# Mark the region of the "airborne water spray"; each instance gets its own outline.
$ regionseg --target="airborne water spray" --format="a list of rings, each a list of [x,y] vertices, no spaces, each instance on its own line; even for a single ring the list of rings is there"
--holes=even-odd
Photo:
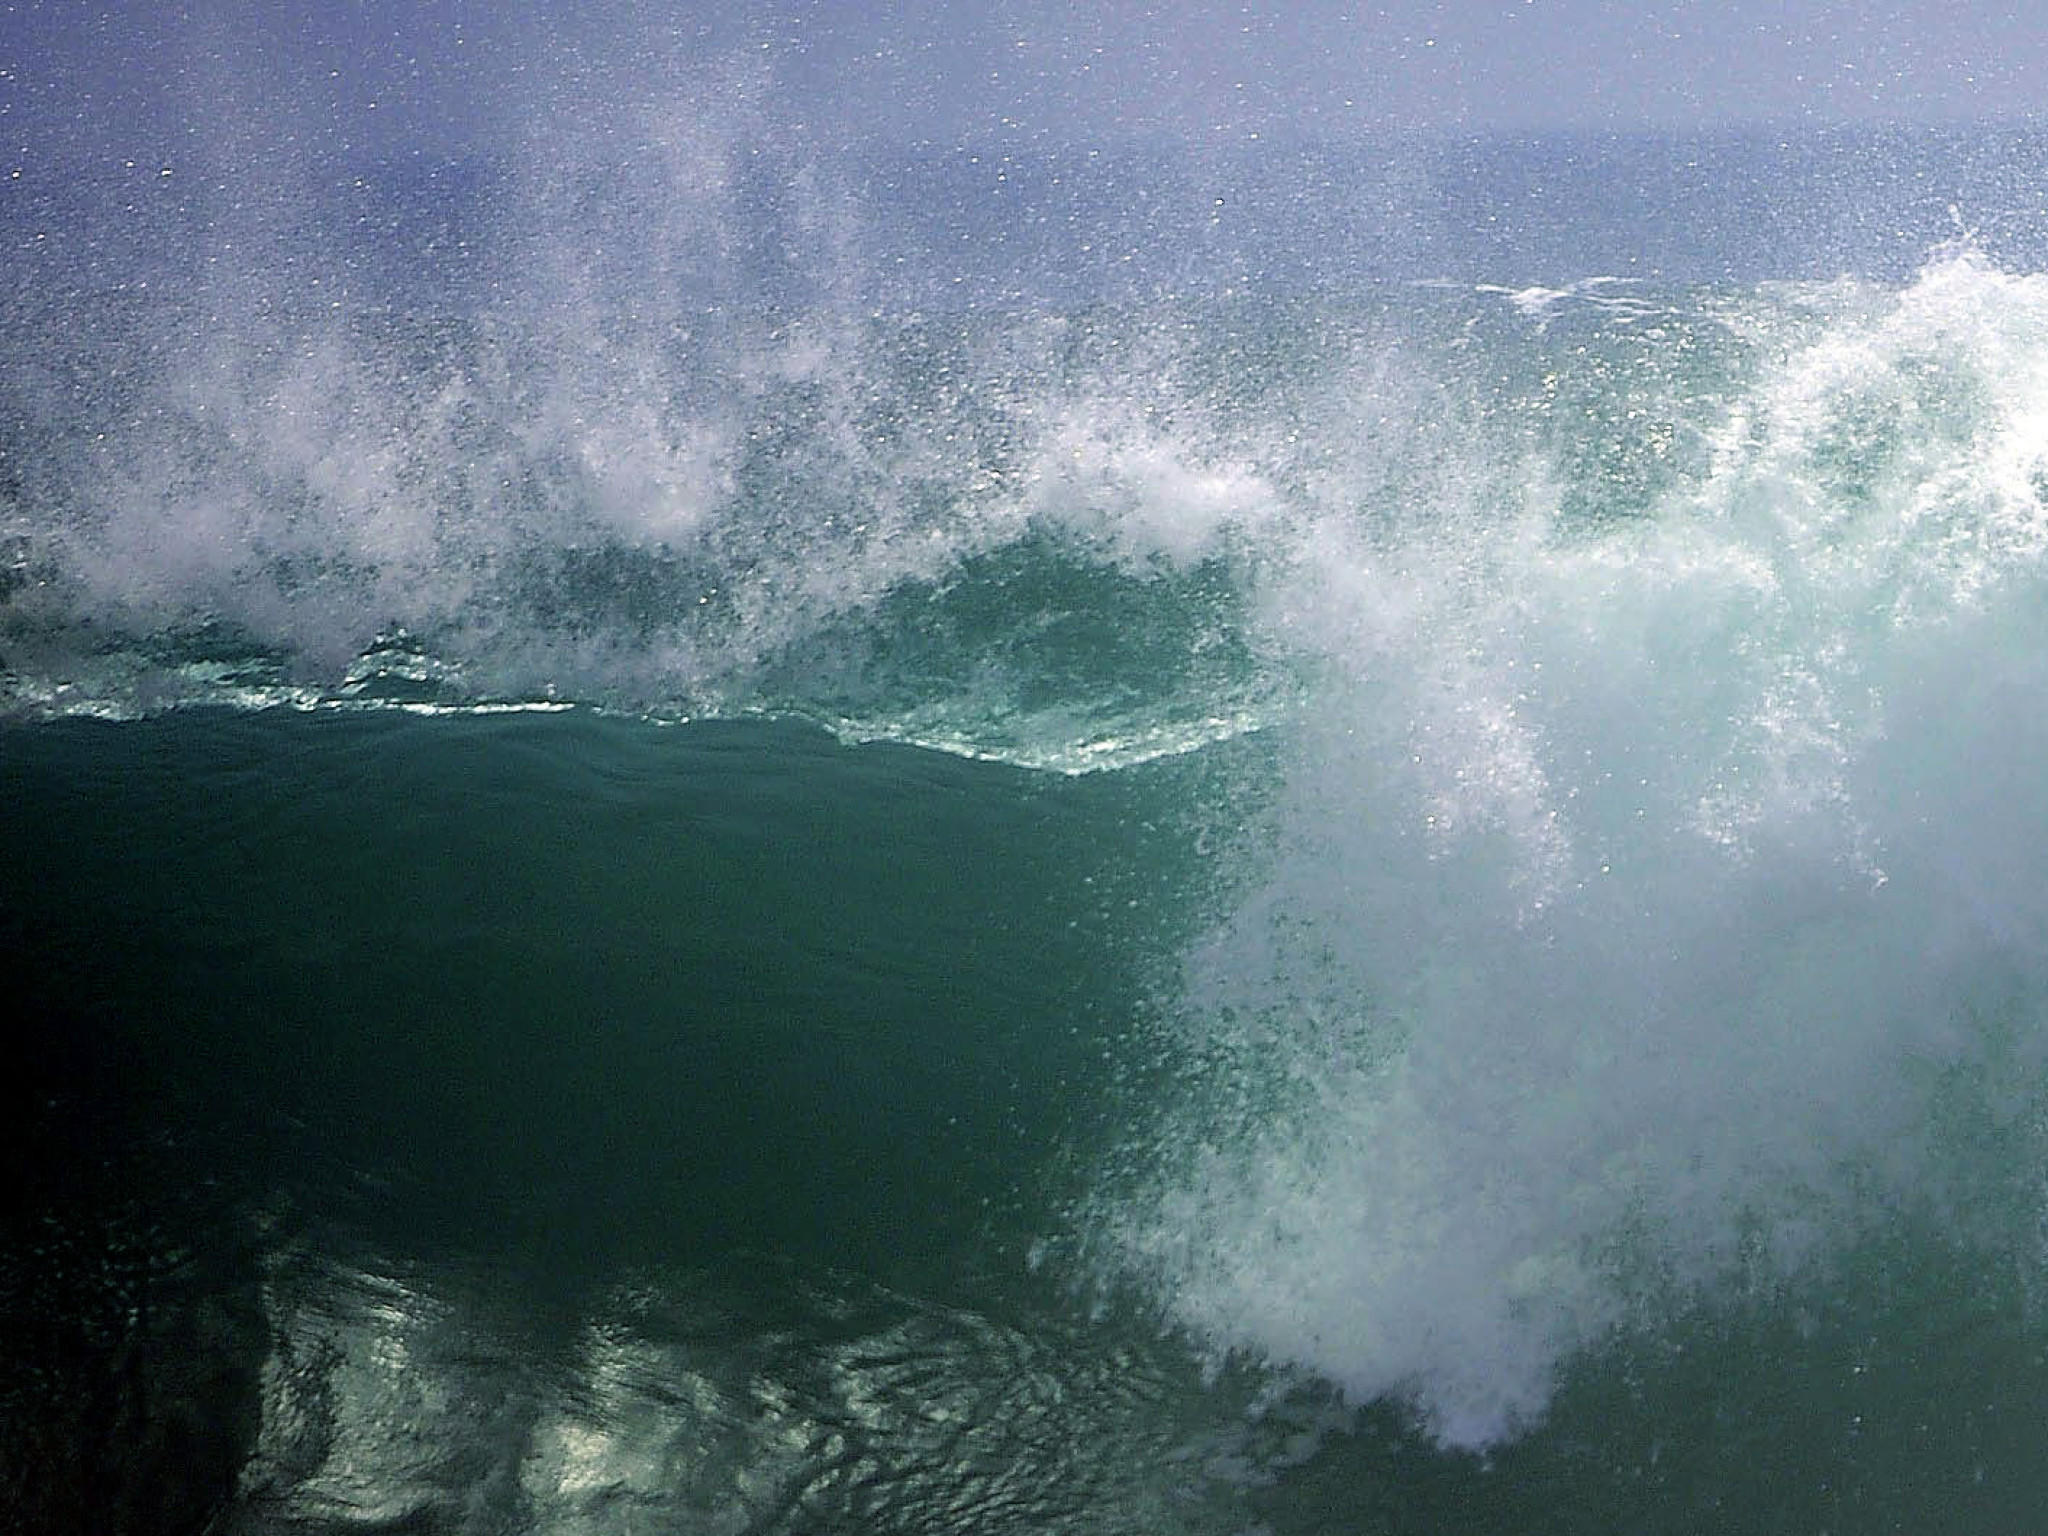
[[[1198,1065],[1150,1144],[1159,1168],[1101,1202],[1091,1221],[1114,1271],[1137,1275],[1171,1319],[1211,1346],[1330,1378],[1356,1399],[1406,1397],[1445,1443],[1482,1446],[1536,1422],[1575,1352],[1676,1302],[1811,1280],[1876,1225],[1924,1222],[1937,1241],[1989,1242],[1999,1263],[2038,1264],[2039,1177],[1998,1161],[2016,1134],[2037,1166],[2048,1046],[2048,919],[2037,874],[2048,809],[2039,774],[2048,465],[2048,289],[1961,253],[1939,258],[1902,293],[1843,283],[1692,310],[1600,295],[1556,296],[1527,315],[1541,383],[1521,399],[1467,401],[1471,452],[1438,461],[1422,496],[1393,509],[1317,508],[1297,566],[1263,595],[1271,625],[1317,676],[1233,913],[1191,952],[1164,1048]],[[1572,484],[1559,459],[1588,449],[1566,408],[1588,369],[1629,432],[1691,451],[1672,471]],[[1956,1142],[1957,1084],[1973,1082],[1976,1124],[2006,1128],[1974,1148]],[[1381,455],[1402,454],[1401,423],[1376,410]]]
[[[185,703],[579,702],[666,717],[794,712],[842,731],[1073,768],[1099,767],[1182,749],[1257,724],[1268,680],[1246,637],[1240,564],[1277,505],[1249,446],[1190,374],[1195,313],[1166,303],[1071,313],[1011,294],[996,298],[900,275],[879,253],[904,231],[854,216],[849,188],[796,127],[771,116],[760,71],[738,66],[539,131],[506,164],[378,167],[329,187],[299,162],[207,186],[193,216],[210,230],[201,261],[148,304],[110,296],[82,327],[53,311],[39,316],[10,458],[31,468],[4,515],[19,578],[6,594],[12,706],[24,714],[133,713]]]

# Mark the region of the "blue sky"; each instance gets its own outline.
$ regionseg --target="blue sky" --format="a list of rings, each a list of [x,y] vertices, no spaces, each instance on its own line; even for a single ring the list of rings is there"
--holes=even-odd
[[[373,0],[294,6],[235,0],[114,8],[73,0],[0,2],[0,139],[12,155],[70,147],[170,157],[182,141],[378,152],[401,146],[459,152],[669,99],[715,105],[822,142],[1099,142],[1158,137],[1226,143],[1395,129],[1489,131],[1714,127],[1759,122],[1965,121],[2028,114],[2048,100],[2048,31],[2006,3],[1790,4],[1783,0],[1652,0],[1632,8],[1605,0],[1400,0],[1371,6],[1316,3],[1184,6],[907,0],[891,7],[785,3],[736,14],[733,5],[395,3]]]

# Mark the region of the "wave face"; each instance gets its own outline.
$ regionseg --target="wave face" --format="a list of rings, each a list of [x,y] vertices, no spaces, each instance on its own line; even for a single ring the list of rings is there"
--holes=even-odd
[[[766,120],[758,139],[649,117],[636,159],[365,187],[354,226],[273,197],[253,226],[200,199],[161,216],[191,240],[114,256],[38,251],[11,282],[0,485],[6,956],[42,1031],[11,1120],[36,1198],[6,1239],[7,1402],[67,1405],[7,1442],[9,1478],[57,1512],[97,1475],[68,1446],[119,1443],[134,1527],[219,1518],[229,1530],[1010,1530],[1522,1528],[1584,1510],[1588,1529],[1695,1529],[1700,1510],[1860,1529],[1916,1508],[2021,1530],[2042,1496],[2036,1452],[1991,1423],[2038,1422],[2048,1123],[2048,785],[2048,282],[1964,237],[1903,272],[1606,276],[1494,251],[1475,274],[1420,237],[1324,282],[1181,216],[1221,204],[1185,165],[1152,176],[1165,253],[1113,227],[1111,182],[1017,191],[948,257],[952,203],[916,232],[869,216]],[[1090,199],[1144,272],[997,282],[1058,198]],[[1392,195],[1384,165],[1345,196]]]

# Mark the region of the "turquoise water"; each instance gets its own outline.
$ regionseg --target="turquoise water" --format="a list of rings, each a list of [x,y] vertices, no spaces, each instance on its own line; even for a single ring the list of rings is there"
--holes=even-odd
[[[32,1024],[7,1091],[8,1154],[25,1192],[0,1234],[0,1478],[31,1529],[548,1532],[2030,1531],[2041,1506],[2048,928],[2038,873],[2048,540],[2048,285],[1965,234],[1902,274],[1668,277],[1546,264],[1285,286],[1230,263],[1230,283],[931,304],[833,284],[830,262],[750,288],[754,246],[706,234],[691,182],[658,208],[587,195],[663,260],[588,259],[528,231],[481,299],[454,283],[320,301],[251,267],[164,300],[131,286],[17,287],[0,510],[0,945]]]

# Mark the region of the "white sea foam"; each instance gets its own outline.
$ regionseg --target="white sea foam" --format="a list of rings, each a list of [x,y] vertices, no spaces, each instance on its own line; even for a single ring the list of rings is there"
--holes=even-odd
[[[1966,253],[1942,258],[1902,292],[1843,285],[1743,307],[1744,362],[1685,408],[1715,445],[1709,463],[1620,520],[1587,529],[1560,518],[1556,462],[1475,422],[1470,455],[1431,476],[1433,500],[1374,528],[1340,505],[1304,519],[1299,558],[1265,595],[1267,622],[1322,668],[1312,719],[1299,726],[1268,829],[1244,853],[1235,911],[1191,951],[1163,1049],[1201,1065],[1153,1145],[1157,1173],[1105,1195],[1093,1219],[1115,1271],[1139,1275],[1170,1318],[1207,1343],[1326,1375],[1354,1397],[1405,1396],[1446,1443],[1486,1445],[1540,1418],[1565,1362],[1647,1302],[1800,1276],[1870,1222],[1975,1195],[1938,1176],[1930,1086],[1998,1059],[1996,1119],[2023,1127],[2047,1097],[2048,903],[2037,874],[2048,839],[2048,781],[2041,777],[2048,655],[2048,281],[2003,275]]]

